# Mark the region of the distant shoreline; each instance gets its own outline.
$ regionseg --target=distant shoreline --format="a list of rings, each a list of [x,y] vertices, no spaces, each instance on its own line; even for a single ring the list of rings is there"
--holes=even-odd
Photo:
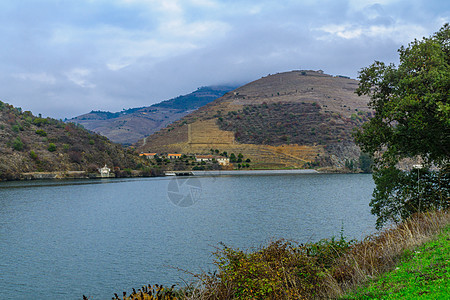
[[[108,178],[115,178],[114,172],[107,176],[103,177],[99,174],[95,173],[89,173],[85,171],[54,171],[52,172],[32,172],[22,173],[18,180],[29,180],[52,179],[85,179]]]
[[[198,176],[202,177],[215,176],[241,176],[245,175],[249,176],[256,175],[283,175],[306,174],[346,174],[349,172],[331,172],[328,170],[302,169],[273,169],[269,170],[209,170],[169,171],[164,171],[164,173],[150,176],[141,174],[133,173],[126,176],[116,176],[116,174],[112,172],[108,176],[104,177],[96,173],[89,173],[85,171],[65,171],[43,172],[28,172],[20,174],[18,177],[9,179],[0,180],[0,181],[17,181],[40,180],[51,180],[74,179],[90,179],[113,178],[126,178],[149,177],[158,177],[165,176],[170,177],[170,175],[163,175],[163,174],[179,172],[190,173],[186,176]]]
[[[192,171],[194,176],[208,176],[213,175],[211,176],[230,175],[274,175],[278,174],[282,175],[289,174],[321,174],[317,170],[309,169],[301,169],[279,170],[273,169],[275,170],[221,170],[213,171],[215,170],[207,171]]]

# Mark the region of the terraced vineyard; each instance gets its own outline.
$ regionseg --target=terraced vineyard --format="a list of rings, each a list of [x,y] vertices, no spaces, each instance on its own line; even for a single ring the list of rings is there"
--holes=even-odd
[[[360,112],[352,119],[348,119],[337,113],[321,113],[321,107],[315,103],[280,103],[276,103],[244,106],[242,110],[229,112],[224,117],[219,114],[218,121],[220,129],[233,132],[237,141],[241,143],[278,145],[287,144],[312,145],[319,142],[319,144],[330,143],[338,143],[343,140],[350,140],[352,129],[368,119],[369,112]]]

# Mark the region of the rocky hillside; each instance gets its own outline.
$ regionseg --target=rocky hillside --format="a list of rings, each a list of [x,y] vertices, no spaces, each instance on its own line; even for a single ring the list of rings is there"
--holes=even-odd
[[[360,154],[359,148],[353,142],[352,131],[370,117],[371,112],[367,106],[369,99],[365,97],[358,97],[354,92],[358,85],[358,81],[341,76],[331,76],[319,71],[294,71],[267,76],[243,86],[210,103],[170,125],[137,144],[138,150],[152,152],[175,152],[189,154],[198,154],[207,153],[212,149],[217,149],[221,152],[240,153],[250,158],[256,168],[301,168],[315,166],[342,169],[351,162],[356,162]]]
[[[122,169],[127,168],[135,169],[141,163],[146,163],[134,153],[125,149],[120,145],[111,143],[107,138],[88,131],[81,126],[73,123],[66,123],[53,119],[33,116],[31,112],[22,110],[0,101],[0,179],[14,179],[19,177],[21,173],[30,172],[69,171],[80,171],[97,172],[97,168],[107,164],[110,168],[114,167]]]
[[[74,118],[67,121],[80,124],[90,130],[108,137],[111,141],[123,144],[132,144],[145,137],[165,127],[169,124],[181,118],[199,108],[222,96],[237,87],[229,86],[214,86],[212,87],[202,87],[189,94],[177,97],[148,107],[134,108],[115,113],[102,111],[94,111]]]

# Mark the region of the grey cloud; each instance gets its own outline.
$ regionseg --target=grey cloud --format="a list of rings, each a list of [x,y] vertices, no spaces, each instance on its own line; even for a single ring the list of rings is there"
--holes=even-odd
[[[398,48],[415,37],[427,36],[438,30],[443,20],[449,21],[450,9],[447,1],[395,1],[391,3],[362,5],[360,9],[355,9],[349,1],[222,1],[216,6],[189,5],[183,11],[179,35],[169,36],[167,31],[161,31],[160,22],[172,16],[155,10],[143,1],[127,3],[123,1],[4,1],[0,5],[0,99],[34,112],[59,118],[70,117],[96,109],[116,111],[126,108],[148,105],[189,92],[203,85],[227,83],[245,83],[269,74],[296,69],[322,69],[328,73],[356,77],[359,70],[377,60],[396,62]],[[183,40],[183,25],[189,26],[197,23],[224,25],[223,30],[207,37],[196,37],[192,40]]]

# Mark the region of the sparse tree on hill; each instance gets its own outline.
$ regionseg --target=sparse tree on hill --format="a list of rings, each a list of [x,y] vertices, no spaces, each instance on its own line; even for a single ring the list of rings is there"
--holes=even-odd
[[[19,137],[16,137],[13,142],[13,146],[14,150],[21,151],[24,149],[24,145],[22,141]]]

